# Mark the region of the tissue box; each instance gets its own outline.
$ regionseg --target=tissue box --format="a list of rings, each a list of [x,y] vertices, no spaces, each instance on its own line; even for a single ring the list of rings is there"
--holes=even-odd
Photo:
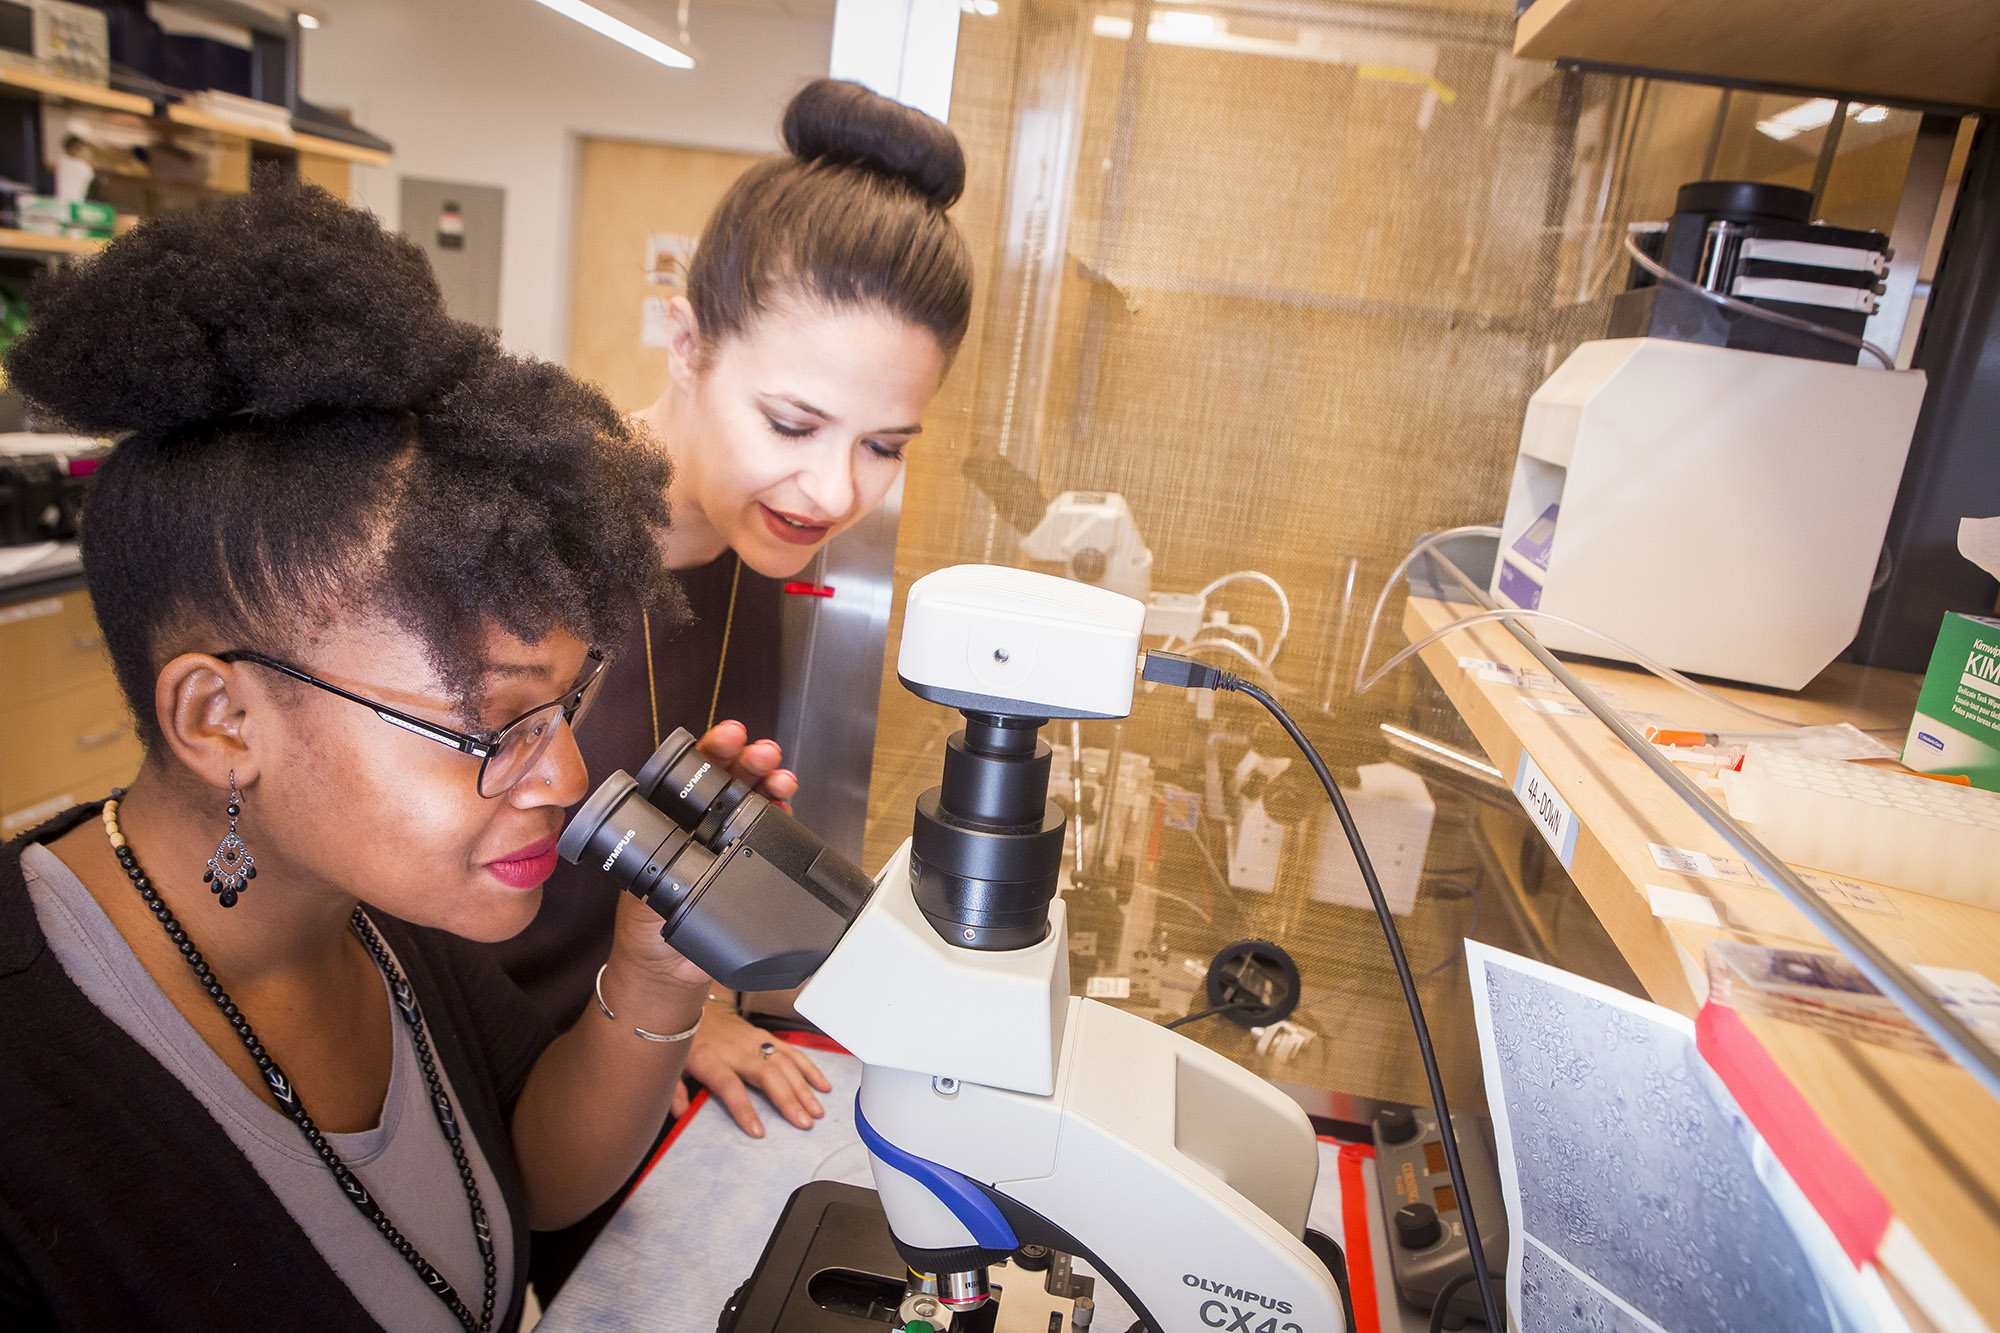
[[[1948,612],[1941,628],[1903,751],[1903,762],[1914,771],[1968,776],[1974,786],[2000,791],[2000,620]]]
[[[108,240],[113,234],[116,215],[112,205],[93,201],[68,202],[44,195],[20,195],[15,203],[20,230],[47,235]]]

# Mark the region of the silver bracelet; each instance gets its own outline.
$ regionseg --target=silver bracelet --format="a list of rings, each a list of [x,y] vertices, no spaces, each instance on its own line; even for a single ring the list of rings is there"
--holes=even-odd
[[[695,1023],[682,1032],[664,1035],[650,1032],[635,1026],[631,1030],[638,1036],[648,1041],[659,1043],[674,1043],[688,1040],[694,1036],[700,1025],[699,1014]],[[598,969],[593,987],[597,1005],[605,1017],[615,1022],[617,1018],[604,999],[601,988],[602,978],[608,967],[608,962]]]

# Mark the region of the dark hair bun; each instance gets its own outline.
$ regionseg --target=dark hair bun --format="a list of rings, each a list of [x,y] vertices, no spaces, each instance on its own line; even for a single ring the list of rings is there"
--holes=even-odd
[[[245,196],[147,222],[91,260],[45,279],[33,296],[34,320],[6,357],[12,381],[32,404],[78,430],[158,438],[195,423],[242,412],[278,419],[309,408],[402,410],[432,403],[464,377],[489,341],[484,331],[446,316],[430,267],[417,247],[384,232],[372,215],[340,204],[323,190],[270,179]]]
[[[781,131],[790,153],[804,161],[859,166],[906,185],[941,209],[950,207],[962,194],[966,177],[965,157],[956,136],[947,126],[923,113],[878,94],[857,83],[823,78],[806,85],[787,106]]]

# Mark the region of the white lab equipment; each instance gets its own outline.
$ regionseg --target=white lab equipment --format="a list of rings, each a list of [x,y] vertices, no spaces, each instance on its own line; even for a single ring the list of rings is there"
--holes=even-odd
[[[1535,392],[1526,413],[1491,591],[1500,604],[1569,618],[1680,670],[1787,689],[1801,689],[1851,641],[1858,628],[1923,396],[1925,376],[1655,338],[1585,342]],[[1550,648],[1606,657],[1625,656],[1605,640],[1545,621],[1535,631]]]
[[[1062,564],[1072,578],[1145,602],[1151,590],[1152,555],[1141,539],[1124,496],[1115,493],[1067,491],[1050,502],[1037,525],[1021,541],[1021,550],[1033,560]]]

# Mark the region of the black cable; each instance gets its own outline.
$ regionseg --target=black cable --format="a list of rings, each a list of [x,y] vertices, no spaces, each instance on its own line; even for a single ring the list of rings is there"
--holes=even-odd
[[[1273,697],[1257,685],[1218,668],[1178,655],[1150,649],[1145,656],[1144,679],[1185,688],[1213,688],[1245,694],[1270,712],[1304,754],[1329,797],[1356,858],[1358,868],[1372,900],[1411,1018],[1465,1232],[1487,1327],[1495,1333],[1504,1329],[1472,1206],[1435,1052],[1416,987],[1390,910],[1353,817],[1325,763],[1305,733]]]
[[[1474,1279],[1473,1274],[1460,1274],[1447,1282],[1434,1300],[1429,1321],[1429,1333],[1442,1333],[1444,1320],[1448,1311],[1449,1302],[1459,1288]],[[1504,1330],[1493,1330],[1490,1324],[1489,1329],[1494,1333],[1504,1333]]]
[[[1246,1007],[1241,1001],[1232,1001],[1186,1015],[1165,1023],[1165,1027],[1171,1029],[1180,1027],[1202,1019],[1215,1016]]]

